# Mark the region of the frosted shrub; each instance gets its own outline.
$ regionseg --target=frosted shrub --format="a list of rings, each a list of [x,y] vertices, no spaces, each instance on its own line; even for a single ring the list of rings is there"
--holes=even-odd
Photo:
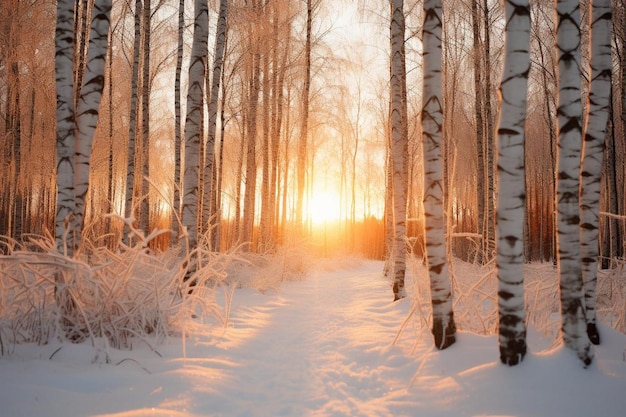
[[[45,344],[53,337],[79,342],[90,339],[93,345],[97,339],[105,339],[108,346],[119,348],[131,348],[134,343],[144,342],[150,346],[161,342],[169,336],[182,334],[183,326],[188,326],[194,316],[221,316],[221,307],[217,305],[213,296],[215,287],[223,281],[226,275],[225,270],[234,254],[199,253],[200,265],[190,280],[185,280],[186,262],[173,251],[157,255],[146,248],[145,241],[132,247],[122,247],[117,253],[104,248],[93,249],[75,258],[64,257],[56,251],[50,240],[40,239],[35,243],[39,250],[15,250],[9,255],[0,257],[0,353],[6,354],[14,344],[25,343]],[[62,273],[65,284],[56,288],[64,293],[71,308],[59,308],[55,301],[55,277]],[[191,281],[196,284],[192,292]]]
[[[459,330],[482,335],[495,335],[497,331],[497,279],[493,262],[483,266],[465,262],[455,258],[450,269],[453,287],[455,320]],[[558,341],[561,324],[558,276],[556,267],[550,263],[533,263],[524,265],[524,277],[526,312],[526,323],[554,343]],[[616,267],[610,270],[600,271],[598,275],[597,298],[598,317],[604,323],[621,332],[626,334],[626,261],[616,261]],[[411,279],[408,289],[410,296],[417,305],[411,312],[419,315],[422,325],[428,327],[431,320],[430,293],[427,271],[420,257],[411,256],[408,263]]]

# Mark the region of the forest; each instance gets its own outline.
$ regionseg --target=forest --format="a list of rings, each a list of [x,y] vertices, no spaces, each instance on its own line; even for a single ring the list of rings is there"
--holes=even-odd
[[[613,268],[623,259],[626,231],[626,8],[622,0],[534,0],[518,11],[510,1],[474,0],[359,2],[344,0],[125,0],[2,0],[0,11],[0,131],[3,139],[0,169],[0,251],[9,263],[16,253],[52,252],[85,265],[96,265],[103,250],[112,257],[138,245],[155,255],[175,251],[184,261],[183,281],[197,284],[216,255],[238,251],[266,256],[297,245],[319,256],[347,254],[386,261],[396,300],[403,297],[406,255],[423,257],[430,269],[433,310],[433,334],[440,350],[455,342],[446,264],[452,257],[480,265],[498,264],[501,305],[518,298],[519,281],[504,278],[507,264],[557,262],[564,276],[573,268]],[[525,354],[523,315],[509,305],[501,311],[501,360],[513,366]],[[582,279],[568,283],[562,276],[563,303],[569,295],[575,301],[563,307],[565,335],[585,365],[592,361],[569,326],[579,326]],[[54,275],[54,297],[68,318],[78,302],[60,289],[72,276],[66,269]],[[595,23],[604,24],[605,36],[591,36]],[[584,164],[595,143],[595,166]],[[506,241],[521,254],[502,254]],[[566,250],[581,243],[575,254]],[[596,17],[596,6],[607,12]],[[595,197],[583,193],[596,188]],[[575,244],[565,239],[576,234]]]

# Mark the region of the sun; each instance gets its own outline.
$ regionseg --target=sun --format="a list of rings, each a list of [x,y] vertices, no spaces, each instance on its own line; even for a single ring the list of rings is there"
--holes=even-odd
[[[340,214],[340,199],[338,195],[325,191],[313,193],[308,203],[308,215],[314,225],[319,225],[332,222],[339,220]]]

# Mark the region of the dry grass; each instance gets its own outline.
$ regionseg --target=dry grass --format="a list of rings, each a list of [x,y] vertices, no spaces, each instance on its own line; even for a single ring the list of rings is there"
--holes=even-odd
[[[482,266],[455,259],[450,269],[454,298],[454,312],[457,328],[462,331],[485,335],[497,334],[498,309],[497,288],[497,278],[494,262]],[[548,338],[557,341],[561,326],[558,275],[556,267],[549,263],[533,263],[524,265],[525,287],[526,321],[528,326],[533,328]],[[614,269],[599,271],[597,290],[597,314],[599,320],[626,335],[626,262],[620,261]],[[423,326],[430,326],[432,310],[430,306],[430,291],[427,271],[420,257],[409,256],[408,261],[411,282],[409,292],[416,306],[413,311],[418,315]]]
[[[222,253],[211,252],[202,245],[190,252],[183,248],[173,248],[164,253],[155,253],[149,249],[149,243],[163,232],[156,232],[146,237],[132,226],[132,221],[128,219],[127,223],[134,242],[131,246],[122,245],[116,252],[94,245],[88,241],[83,241],[80,252],[72,258],[59,254],[52,237],[32,237],[27,247],[6,240],[7,255],[0,257],[0,355],[10,353],[16,344],[27,343],[45,344],[54,339],[76,342],[88,341],[96,348],[130,348],[140,343],[153,349],[168,338],[192,335],[208,323],[221,326],[228,325],[231,303],[235,289],[242,286],[253,287],[262,292],[277,289],[284,280],[302,280],[315,261],[304,248],[283,248],[270,255],[259,255],[243,252],[241,247]],[[216,291],[224,291],[226,295],[224,305],[217,304]]]
[[[83,246],[82,252],[72,258],[61,255],[54,247],[51,239],[44,238],[32,239],[31,244],[37,251],[15,247],[9,255],[0,257],[0,354],[7,354],[15,344],[24,343],[44,344],[54,338],[76,342],[90,340],[93,345],[102,344],[116,348],[132,348],[133,344],[144,343],[153,347],[162,342],[168,337],[182,334],[184,327],[193,325],[192,317],[211,316],[222,322],[226,321],[225,307],[216,304],[213,294],[226,277],[226,268],[236,256],[233,252],[221,254],[197,250],[190,255],[200,263],[189,278],[189,257],[183,257],[179,249],[160,254],[150,251],[146,245],[156,234],[139,240],[132,246],[123,246],[116,253],[106,249]],[[63,305],[59,306],[58,299],[64,299]]]

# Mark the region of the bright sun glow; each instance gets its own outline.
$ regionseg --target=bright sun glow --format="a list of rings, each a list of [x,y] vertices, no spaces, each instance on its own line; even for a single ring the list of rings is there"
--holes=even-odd
[[[326,192],[317,192],[312,195],[310,200],[308,203],[308,214],[314,224],[318,225],[338,220],[340,216],[340,200],[337,194]]]

